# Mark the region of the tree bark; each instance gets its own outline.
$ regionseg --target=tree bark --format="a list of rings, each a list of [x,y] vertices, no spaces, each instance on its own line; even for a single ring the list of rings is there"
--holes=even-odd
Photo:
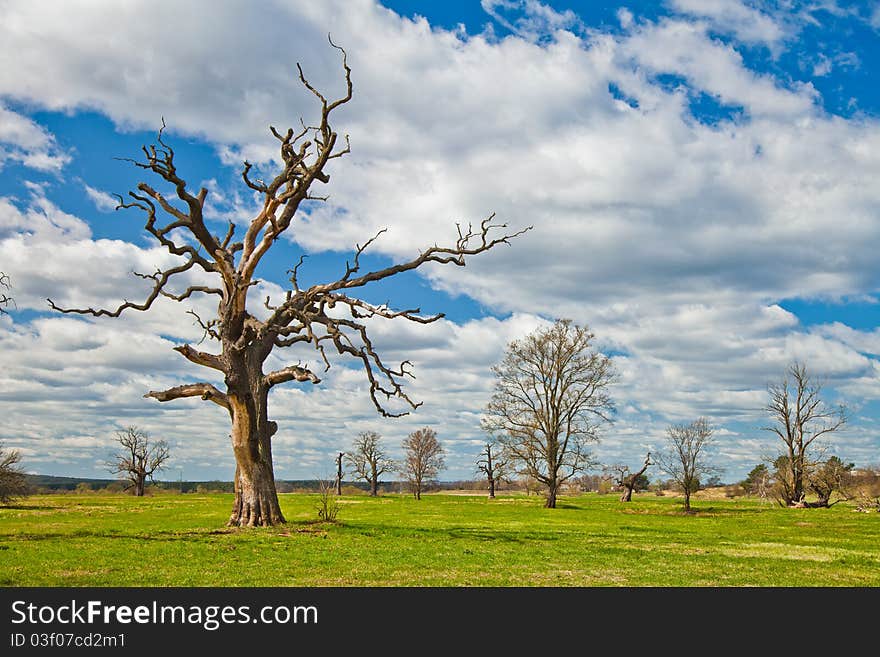
[[[376,497],[378,495],[377,490],[378,480],[378,476],[373,476],[370,481],[370,496]]]
[[[145,486],[144,477],[137,477],[135,484],[135,496],[139,497],[144,496]]]
[[[635,487],[624,484],[623,486],[624,490],[619,499],[622,502],[630,502],[632,498],[633,488]]]
[[[495,498],[495,482],[494,478],[489,478],[489,498]]]
[[[557,499],[558,491],[558,483],[554,481],[548,485],[548,490],[546,498],[544,508],[556,508]]]
[[[690,501],[690,490],[685,487],[684,494],[684,511],[689,514],[691,510]]]
[[[268,526],[284,523],[285,519],[280,509],[275,484],[271,450],[271,439],[277,429],[277,425],[267,419],[266,409],[269,387],[256,381],[251,389],[243,394],[230,393],[229,398],[232,420],[232,443],[236,461],[236,470],[234,484],[235,497],[232,512],[228,526]]]

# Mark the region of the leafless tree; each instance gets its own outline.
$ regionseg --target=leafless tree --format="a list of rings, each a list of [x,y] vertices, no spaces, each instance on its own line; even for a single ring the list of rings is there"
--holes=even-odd
[[[516,484],[525,491],[527,497],[534,493],[536,496],[540,494],[544,487],[542,483],[537,480],[533,477],[526,475],[519,478]]]
[[[336,521],[339,510],[339,503],[334,495],[334,486],[329,480],[322,478],[318,478],[318,499],[315,506],[320,521],[332,523]]]
[[[109,470],[115,474],[121,475],[128,483],[124,490],[133,489],[134,496],[143,496],[147,480],[152,481],[154,473],[161,470],[170,456],[168,444],[163,440],[152,443],[148,434],[134,426],[130,426],[123,430],[116,432],[116,439],[122,448],[120,452],[114,455],[113,459],[108,465]]]
[[[417,500],[421,500],[421,493],[428,482],[434,480],[445,466],[444,451],[436,436],[436,432],[428,426],[411,433],[402,443],[405,455],[402,465],[402,473],[409,485],[411,491]]]
[[[204,319],[190,310],[208,338],[219,341],[219,353],[210,353],[186,344],[173,348],[187,360],[223,374],[225,391],[207,382],[191,383],[145,394],[161,402],[194,397],[214,403],[229,413],[236,466],[234,481],[235,497],[229,526],[271,525],[285,522],[276,495],[272,456],[272,438],[279,427],[268,416],[269,389],[288,382],[319,383],[319,376],[300,360],[266,373],[262,366],[276,348],[303,346],[328,369],[328,351],[361,363],[373,404],[384,417],[406,414],[382,405],[392,399],[412,408],[419,406],[404,391],[404,379],[412,375],[409,360],[395,366],[384,363],[367,333],[370,318],[403,319],[424,324],[438,320],[443,315],[423,316],[418,308],[395,310],[384,304],[377,305],[352,295],[368,285],[431,263],[464,266],[466,257],[483,253],[528,230],[509,233],[490,216],[477,227],[459,227],[452,246],[430,246],[411,259],[371,271],[362,271],[361,256],[384,230],[359,245],[339,278],[301,289],[298,278],[303,258],[289,271],[291,287],[275,304],[267,298],[268,317],[258,320],[252,307],[258,267],[282,235],[290,229],[299,210],[327,199],[312,192],[313,183],[329,183],[328,164],[349,153],[348,137],[341,141],[331,125],[331,114],[352,99],[353,85],[345,51],[331,42],[341,53],[346,93],[332,101],[310,84],[298,64],[299,79],[321,107],[317,125],[305,125],[298,131],[269,129],[280,144],[280,171],[262,180],[252,175],[253,164],[244,162],[242,181],[262,200],[262,206],[238,241],[232,221],[225,233],[213,234],[204,214],[207,189],[192,192],[177,168],[174,152],[161,129],[154,145],[143,147],[143,159],[130,161],[170,185],[174,192],[167,195],[142,181],[124,200],[120,195],[118,208],[134,208],[146,214],[146,230],[180,261],[178,265],[138,276],[153,286],[143,303],[125,301],[114,309],[62,308],[48,300],[55,311],[113,318],[129,310],[147,311],[160,296],[183,302],[196,294],[216,297],[217,316]],[[172,282],[193,274],[213,282],[169,289]]]
[[[507,460],[503,453],[499,454],[496,448],[496,454],[492,453],[493,443],[487,443],[481,453],[480,451],[480,458],[477,462],[477,469],[484,474],[487,480],[489,493],[489,498],[495,498],[496,487],[501,481],[505,479],[508,466]]]
[[[372,431],[366,431],[359,434],[354,440],[351,451],[344,456],[353,469],[355,475],[369,484],[371,496],[378,496],[378,485],[381,475],[393,471],[395,467],[395,463],[386,453],[382,444],[380,435]]]
[[[785,447],[780,464],[778,482],[783,504],[789,506],[803,506],[809,483],[810,474],[822,458],[815,453],[817,445],[816,440],[822,437],[826,439],[844,427],[847,421],[846,409],[842,405],[835,409],[830,409],[821,398],[822,388],[808,372],[804,364],[796,362],[789,367],[782,381],[768,386],[770,401],[765,409],[774,423],[764,429],[778,435]]]
[[[629,466],[621,464],[614,464],[610,469],[615,483],[622,491],[620,498],[620,502],[631,502],[633,491],[637,486],[641,478],[647,470],[650,465],[653,465],[649,451],[641,469],[635,472],[630,471]]]
[[[660,467],[684,493],[684,512],[691,512],[690,497],[699,489],[701,477],[719,472],[717,468],[712,466],[706,461],[707,450],[712,442],[713,430],[708,420],[702,417],[690,423],[674,425],[667,428],[668,451],[658,453],[655,458]]]
[[[609,422],[614,408],[607,390],[616,377],[610,359],[592,347],[593,335],[588,328],[575,325],[569,320],[559,320],[547,329],[539,329],[520,340],[511,342],[501,363],[492,368],[496,379],[494,392],[485,412],[482,427],[497,438],[519,473],[541,482],[546,491],[546,507],[555,509],[558,491],[566,481],[595,464],[586,446],[598,440],[598,432],[602,424]]]
[[[344,452],[339,452],[336,457],[335,461],[336,467],[336,475],[334,484],[336,493],[337,496],[341,496],[342,492],[343,466]]]
[[[6,448],[0,442],[0,503],[7,504],[27,494],[28,487],[25,475],[20,465],[21,457],[20,451]]]
[[[854,463],[845,464],[838,456],[831,456],[811,472],[809,479],[809,488],[818,497],[815,502],[805,503],[805,506],[828,508],[842,501],[850,499],[854,494],[850,489],[851,473],[855,467]],[[831,498],[837,493],[837,499],[832,502]]]
[[[7,293],[11,288],[11,282],[9,276],[0,270],[0,289],[4,290],[0,292],[0,315],[9,313],[6,308],[9,304],[14,304],[14,300]]]

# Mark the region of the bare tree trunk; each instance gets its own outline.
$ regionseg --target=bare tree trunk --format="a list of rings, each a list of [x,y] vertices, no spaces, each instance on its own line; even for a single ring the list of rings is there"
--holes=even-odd
[[[277,429],[277,424],[267,420],[266,409],[269,387],[256,382],[252,390],[244,394],[229,394],[232,417],[232,441],[236,462],[236,470],[234,483],[235,497],[232,512],[228,526],[269,526],[285,522],[278,500],[275,484],[271,450],[271,439]]]
[[[691,511],[690,500],[690,496],[691,494],[689,488],[686,487],[684,491],[684,510],[687,514]]]
[[[495,498],[495,479],[490,477],[489,482],[489,498]]]
[[[796,443],[797,451],[793,448],[789,448],[789,462],[792,475],[792,482],[791,499],[787,501],[789,506],[803,506],[806,494],[804,481],[805,475],[802,458],[802,449]]]
[[[373,476],[370,481],[370,496],[376,497],[378,494],[377,490],[378,482],[378,476]]]
[[[633,490],[634,487],[630,485],[624,484],[623,486],[624,490],[619,499],[622,502],[630,502],[632,498]]]
[[[135,489],[134,494],[139,497],[144,496],[145,488],[145,482],[144,477],[138,476],[135,482]]]
[[[337,496],[341,496],[342,492],[342,478],[343,476],[342,461],[344,453],[340,452],[337,456],[336,461],[337,467],[337,471],[335,485],[335,491]]]
[[[556,508],[557,497],[559,485],[555,479],[550,482],[548,486],[547,496],[546,498],[544,508]]]

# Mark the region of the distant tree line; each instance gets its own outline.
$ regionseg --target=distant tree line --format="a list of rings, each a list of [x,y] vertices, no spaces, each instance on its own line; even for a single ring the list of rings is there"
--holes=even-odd
[[[682,495],[684,510],[690,512],[691,496],[701,489],[724,486],[726,496],[749,495],[775,501],[787,507],[830,507],[849,500],[861,511],[880,510],[880,466],[858,467],[829,452],[828,441],[848,423],[846,408],[826,405],[821,386],[801,362],[790,365],[781,380],[768,386],[769,403],[764,409],[770,421],[764,429],[780,439],[782,452],[755,466],[743,481],[723,486],[720,468],[709,460],[715,431],[708,417],[666,427],[663,448],[649,452],[639,467],[620,462],[600,467],[586,446],[597,441],[601,426],[611,421],[615,410],[607,390],[616,377],[609,359],[594,349],[592,332],[565,319],[510,344],[503,361],[494,368],[497,383],[482,425],[491,437],[476,457],[473,479],[439,482],[439,474],[445,467],[446,451],[433,428],[427,426],[412,432],[401,441],[402,459],[391,458],[379,432],[364,431],[355,436],[349,450],[336,453],[334,482],[319,479],[276,482],[278,492],[318,492],[323,495],[400,493],[405,489],[418,500],[424,492],[450,489],[485,491],[491,499],[499,491],[544,494],[546,507],[554,507],[559,494],[617,493],[621,502],[630,502],[634,493],[652,490],[659,495],[672,490]],[[121,480],[80,480],[72,478],[28,477],[20,467],[21,453],[0,447],[0,501],[7,503],[29,491],[118,492],[129,490],[140,496],[149,491],[186,493],[235,492],[232,481],[156,481],[153,474],[161,470],[170,455],[166,441],[152,441],[146,433],[133,426],[117,433],[116,440],[122,448],[107,465]],[[656,467],[653,481],[647,476],[650,467]]]

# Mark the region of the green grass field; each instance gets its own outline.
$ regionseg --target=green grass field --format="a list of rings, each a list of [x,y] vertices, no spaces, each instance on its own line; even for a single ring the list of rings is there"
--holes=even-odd
[[[280,496],[289,523],[281,528],[225,529],[232,495],[161,495],[139,499],[122,495],[76,495],[32,496],[13,508],[0,508],[0,585],[17,586],[880,586],[880,514],[861,514],[842,504],[829,509],[785,509],[755,500],[696,500],[696,515],[682,516],[677,499],[638,495],[630,504],[619,503],[614,496],[563,497],[557,510],[543,509],[539,498],[427,495],[420,503],[407,496],[343,497],[337,524],[315,523],[317,495],[289,494]]]

